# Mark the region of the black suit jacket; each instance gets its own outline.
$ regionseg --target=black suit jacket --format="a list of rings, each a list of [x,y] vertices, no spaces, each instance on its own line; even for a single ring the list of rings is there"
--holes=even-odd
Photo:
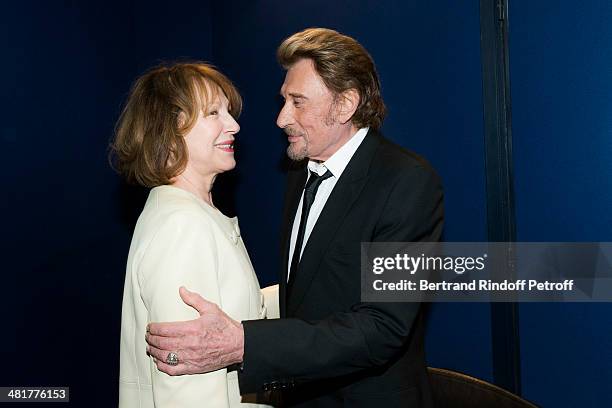
[[[443,195],[440,180],[431,167],[420,157],[388,141],[371,129],[337,182],[306,244],[291,292],[287,294],[286,285],[290,232],[307,175],[304,163],[289,172],[282,228],[280,295],[281,319],[243,322],[245,337],[245,353],[239,380],[242,393],[279,389],[284,390],[285,402],[292,406],[333,407],[343,406],[358,407],[382,406],[387,407],[431,407],[432,403],[424,358],[422,310],[418,303],[361,303],[360,242],[388,242],[439,241],[443,220]]]

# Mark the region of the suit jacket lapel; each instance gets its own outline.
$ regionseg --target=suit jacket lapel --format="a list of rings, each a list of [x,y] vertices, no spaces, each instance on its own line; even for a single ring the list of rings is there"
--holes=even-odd
[[[286,312],[292,314],[301,303],[319,269],[320,263],[343,220],[353,203],[358,197],[366,181],[371,162],[380,143],[380,136],[375,132],[370,130],[348,164],[335,186],[322,211],[304,249],[292,289],[291,298],[286,299]],[[292,223],[301,191],[300,189],[296,201],[295,208],[291,217]],[[287,268],[287,256],[285,253],[284,258],[285,272]],[[304,179],[300,185],[304,186],[306,173],[304,173]]]

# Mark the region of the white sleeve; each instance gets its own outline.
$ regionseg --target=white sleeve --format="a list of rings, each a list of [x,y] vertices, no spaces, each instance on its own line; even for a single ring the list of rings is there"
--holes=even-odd
[[[217,252],[216,245],[210,223],[205,214],[200,214],[196,211],[179,211],[171,214],[165,219],[145,252],[138,272],[141,285],[141,295],[149,314],[149,322],[160,322],[190,320],[200,317],[197,311],[183,303],[178,291],[181,285],[202,295],[205,299],[220,305]],[[229,407],[226,369],[204,374],[176,376],[170,376],[158,370],[151,357],[150,364],[155,407],[197,407],[224,408]]]
[[[270,286],[261,289],[261,293],[263,294],[266,314],[265,318],[269,319],[280,318],[279,299],[279,285],[278,284]]]

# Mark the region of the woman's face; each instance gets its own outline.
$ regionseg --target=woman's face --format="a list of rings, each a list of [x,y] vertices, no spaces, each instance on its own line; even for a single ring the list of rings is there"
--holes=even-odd
[[[205,111],[200,113],[194,126],[185,136],[189,159],[187,166],[192,171],[204,177],[224,172],[233,169],[236,164],[234,157],[234,136],[241,128],[228,111],[228,101],[225,95],[219,90],[216,97],[207,104]]]

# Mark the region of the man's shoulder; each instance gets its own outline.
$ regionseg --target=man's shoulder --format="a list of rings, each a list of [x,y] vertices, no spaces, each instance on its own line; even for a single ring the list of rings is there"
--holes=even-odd
[[[439,178],[436,171],[427,159],[413,151],[397,144],[382,136],[379,136],[380,144],[372,164],[373,168],[376,172],[384,173],[388,176],[394,175],[399,176],[417,173],[430,176],[430,177]]]

